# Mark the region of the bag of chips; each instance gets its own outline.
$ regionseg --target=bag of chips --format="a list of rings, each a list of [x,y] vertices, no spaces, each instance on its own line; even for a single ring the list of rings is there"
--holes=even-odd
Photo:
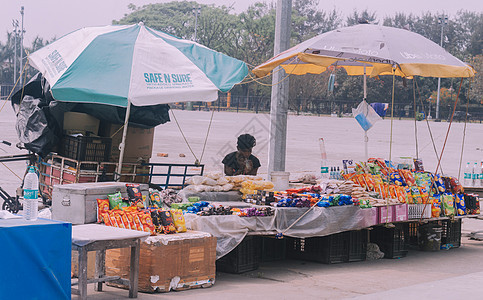
[[[173,221],[171,214],[171,212],[167,210],[160,210],[158,213],[158,217],[159,215],[160,222],[163,228],[163,232],[166,234],[176,233],[176,228]]]
[[[127,193],[128,193],[129,202],[133,205],[137,206],[140,208],[144,208],[143,199],[139,184],[126,184]]]
[[[97,223],[100,223],[105,222],[103,216],[109,209],[110,204],[109,203],[109,199],[96,199],[97,201]]]
[[[405,187],[401,186],[397,186],[396,188],[396,192],[397,198],[400,203],[408,203],[408,199]]]
[[[115,211],[114,210],[110,210],[109,212],[108,210],[108,215],[111,226],[115,227],[119,227],[118,223],[117,225],[117,220],[115,215]]]
[[[152,235],[156,235],[156,233],[154,225],[152,221],[151,214],[148,212],[143,212],[143,213],[139,215],[143,229],[144,232],[148,232]]]
[[[172,209],[171,212],[174,224],[178,233],[187,231],[186,224],[183,214],[182,210],[178,209]]]
[[[394,172],[390,174],[390,183],[395,184],[393,185],[401,186],[405,185],[403,180],[399,174],[400,173]]]
[[[416,184],[415,180],[410,170],[400,169],[398,171],[400,175],[404,180],[406,184],[406,185],[411,186],[415,186]]]
[[[150,202],[150,206],[158,208],[162,208],[162,204],[163,204],[158,191],[153,189],[150,189],[149,192]]]
[[[106,212],[102,214],[102,218],[106,226],[112,226],[109,216],[109,214],[110,213]]]
[[[455,215],[454,201],[454,197],[453,194],[449,193],[444,193],[441,197],[442,209],[443,207],[444,215],[447,217],[451,217]]]
[[[419,187],[420,195],[421,195],[422,203],[424,204],[428,203],[429,199],[429,193],[428,193],[426,188],[424,187]]]
[[[419,187],[415,186],[412,186],[410,189],[413,201],[412,203],[415,204],[422,204],[422,200],[423,202],[420,192]]]
[[[156,209],[154,209],[150,211],[151,216],[154,227],[156,232],[159,233],[163,233],[163,231],[160,220],[159,221],[158,210]]]
[[[441,200],[439,195],[435,195],[434,197],[430,197],[431,205],[431,214],[432,218],[436,218],[440,217],[441,213]]]
[[[459,217],[460,216],[466,215],[466,207],[464,198],[464,194],[456,194],[455,200],[456,208],[456,213]]]
[[[122,192],[117,192],[113,194],[108,194],[107,196],[109,200],[109,206],[111,210],[117,210],[123,208],[121,207],[126,207],[129,205],[123,201],[121,193]]]

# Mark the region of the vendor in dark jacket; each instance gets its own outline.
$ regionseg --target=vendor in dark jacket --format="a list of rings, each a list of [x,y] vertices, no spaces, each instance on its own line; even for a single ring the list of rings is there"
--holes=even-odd
[[[248,134],[243,134],[238,137],[237,142],[237,151],[230,153],[226,155],[222,162],[224,165],[224,170],[225,174],[229,176],[240,175],[256,175],[259,167],[261,166],[259,159],[252,154],[252,149],[256,144],[256,139],[252,135]]]

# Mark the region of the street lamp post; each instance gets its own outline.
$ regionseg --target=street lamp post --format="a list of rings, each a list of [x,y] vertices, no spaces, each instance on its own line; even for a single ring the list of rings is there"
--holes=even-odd
[[[17,79],[17,40],[18,28],[19,24],[18,20],[12,20],[12,24],[14,28],[13,32],[14,34],[14,55],[13,57],[14,61],[14,65],[13,76],[14,74],[13,80],[13,84],[15,84]]]
[[[438,17],[438,24],[442,25],[441,26],[441,36],[440,45],[442,48],[443,44],[443,30],[445,25],[447,25],[448,21],[448,17],[444,15],[444,12],[443,15],[440,17]],[[440,92],[440,88],[441,78],[438,78],[437,98],[436,105],[436,119],[439,120],[439,112]]]
[[[21,15],[21,19],[20,46],[20,87],[24,86],[23,85],[23,78],[22,74],[23,68],[23,51],[24,53],[23,44],[23,39],[25,31],[24,28],[24,6],[21,6],[21,10],[20,11]]]
[[[193,13],[195,17],[195,21],[194,36],[194,42],[198,41],[197,40],[197,20],[199,15],[201,15],[201,5],[198,5],[198,7],[194,6],[192,8]],[[187,102],[186,104],[187,110],[193,110],[193,103],[191,102]]]

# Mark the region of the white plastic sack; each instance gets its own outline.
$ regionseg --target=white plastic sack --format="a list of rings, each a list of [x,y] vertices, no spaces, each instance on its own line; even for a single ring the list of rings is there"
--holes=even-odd
[[[358,105],[357,109],[352,109],[352,113],[354,117],[364,131],[368,131],[376,122],[382,119],[368,103],[364,100]]]

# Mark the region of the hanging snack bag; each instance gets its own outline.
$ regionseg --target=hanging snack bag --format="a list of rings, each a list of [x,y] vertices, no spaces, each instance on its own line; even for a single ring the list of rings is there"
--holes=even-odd
[[[467,215],[466,214],[466,207],[464,198],[464,194],[456,194],[455,197],[456,214],[459,216]]]
[[[176,233],[176,228],[173,221],[171,214],[171,212],[167,210],[162,210],[158,213],[160,220],[160,222],[163,228],[163,232],[166,234]]]
[[[393,199],[397,199],[398,198],[397,195],[397,187],[398,186],[390,184],[392,185],[387,186],[389,187],[389,197]]]
[[[429,199],[431,202],[431,214],[432,218],[436,218],[440,217],[441,213],[441,200],[439,195],[435,195],[434,197],[430,197]]]
[[[444,182],[442,178],[439,174],[435,174],[433,175],[434,181],[434,183],[432,187],[435,193],[440,194],[446,192],[446,188]]]
[[[450,181],[451,187],[452,192],[456,194],[465,192],[464,191],[464,189],[460,182],[454,177],[450,177]]]
[[[404,187],[400,186],[396,186],[396,194],[397,198],[400,203],[407,203],[408,201],[407,197],[406,190]]]
[[[109,200],[109,206],[111,210],[115,210],[120,209],[123,207],[129,206],[126,204],[128,203],[123,202],[121,192],[117,192],[113,194],[108,194],[107,196]]]
[[[404,180],[406,184],[406,185],[411,186],[415,186],[416,184],[415,180],[410,170],[400,169],[398,171],[400,175]]]
[[[172,218],[175,226],[178,233],[182,232],[186,232],[187,230],[185,221],[182,210],[178,209],[171,209]]]
[[[414,158],[413,160],[414,164],[414,168],[416,172],[419,171],[424,171],[424,168],[422,160],[418,158]]]
[[[420,192],[419,187],[415,186],[410,187],[411,193],[413,200],[412,204],[422,204],[422,200],[423,202]]]
[[[402,186],[405,185],[403,180],[398,172],[394,172],[390,174],[390,183],[398,186]]]
[[[144,208],[143,199],[139,184],[126,184],[126,187],[130,204],[136,206],[140,208]]]
[[[375,183],[373,179],[372,175],[368,174],[364,174],[364,179],[368,190],[370,191],[374,191],[375,185]]]
[[[424,187],[419,187],[420,195],[421,195],[422,203],[424,204],[428,203],[429,199],[429,194],[426,188]]]
[[[441,197],[442,206],[444,214],[447,217],[451,217],[455,215],[454,201],[454,197],[453,194],[449,193],[444,193]]]
[[[162,208],[162,201],[160,197],[159,191],[152,189],[151,188],[149,193],[150,201],[150,205],[154,207],[161,208]]]
[[[100,223],[105,222],[103,218],[103,216],[108,210],[109,212],[109,199],[96,199],[97,201],[97,223]]]

